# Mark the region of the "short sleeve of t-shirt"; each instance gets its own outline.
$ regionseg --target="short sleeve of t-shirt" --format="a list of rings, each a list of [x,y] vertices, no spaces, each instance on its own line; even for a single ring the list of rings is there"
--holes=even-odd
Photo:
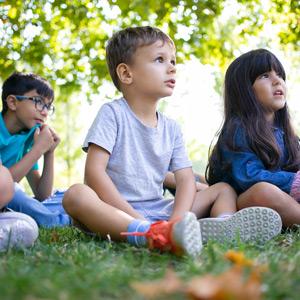
[[[117,121],[114,110],[108,104],[104,104],[99,111],[96,117],[89,130],[84,142],[83,147],[83,151],[87,151],[90,143],[98,145],[106,150],[110,153],[112,153],[115,144],[117,133]]]
[[[37,127],[36,125],[28,131],[23,131],[17,134],[10,134],[7,129],[3,119],[2,114],[0,114],[0,158],[2,161],[2,163],[5,167],[9,168],[15,164],[22,159],[24,155],[31,150],[33,143],[33,139],[34,133]],[[33,165],[32,170],[38,170],[38,166],[37,162]]]
[[[170,164],[169,169],[171,172],[175,172],[177,170],[188,167],[191,167],[192,165],[189,159],[187,154],[183,137],[180,127],[176,122],[174,122],[175,138],[174,146]]]

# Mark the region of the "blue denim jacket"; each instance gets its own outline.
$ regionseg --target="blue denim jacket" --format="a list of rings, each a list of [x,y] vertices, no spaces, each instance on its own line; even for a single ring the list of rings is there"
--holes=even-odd
[[[267,182],[275,185],[286,193],[290,193],[292,183],[296,173],[282,170],[281,167],[287,159],[287,152],[284,143],[284,133],[280,128],[274,127],[274,132],[276,140],[281,150],[281,160],[280,165],[277,170],[273,170],[271,171],[266,169],[263,163],[251,149],[248,145],[244,131],[241,126],[238,128],[234,137],[234,141],[240,150],[241,151],[236,152],[225,149],[222,150],[223,163],[231,165],[230,171],[225,174],[222,174],[222,181],[229,183],[239,194],[245,191],[253,185],[259,182]]]

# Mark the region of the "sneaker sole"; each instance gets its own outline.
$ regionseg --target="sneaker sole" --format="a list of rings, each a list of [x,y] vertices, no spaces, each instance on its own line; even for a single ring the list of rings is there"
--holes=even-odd
[[[237,212],[232,216],[224,219],[220,218],[208,218],[199,220],[203,243],[206,243],[210,240],[221,242],[236,242],[239,240],[243,242],[255,242],[264,243],[281,233],[282,223],[280,215],[272,209],[263,207],[248,207]]]
[[[190,256],[194,257],[200,254],[202,247],[202,241],[201,236],[200,225],[195,215],[191,212],[187,212],[181,220],[174,225],[173,232],[173,238],[175,241],[177,246],[182,249],[184,253]]]

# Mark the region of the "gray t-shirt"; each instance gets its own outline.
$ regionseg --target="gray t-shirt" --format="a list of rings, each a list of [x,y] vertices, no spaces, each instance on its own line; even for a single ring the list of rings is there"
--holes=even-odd
[[[157,112],[158,123],[156,128],[147,127],[139,120],[129,106],[125,99],[123,98],[104,104],[100,109],[94,121],[89,130],[83,145],[83,150],[87,151],[88,146],[91,142],[107,150],[110,154],[110,156],[106,170],[118,190],[127,201],[142,201],[159,199],[163,198],[162,191],[162,187],[164,179],[168,170],[174,172],[174,171],[192,166],[187,156],[181,131],[179,126],[176,122]]]

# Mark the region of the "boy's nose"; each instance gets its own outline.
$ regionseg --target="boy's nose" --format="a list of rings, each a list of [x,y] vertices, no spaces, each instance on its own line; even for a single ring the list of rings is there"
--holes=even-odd
[[[41,112],[40,110],[41,115],[46,116],[48,116],[48,109],[45,107],[44,106]]]
[[[169,72],[174,73],[176,73],[176,66],[171,63],[170,62],[169,71]]]

